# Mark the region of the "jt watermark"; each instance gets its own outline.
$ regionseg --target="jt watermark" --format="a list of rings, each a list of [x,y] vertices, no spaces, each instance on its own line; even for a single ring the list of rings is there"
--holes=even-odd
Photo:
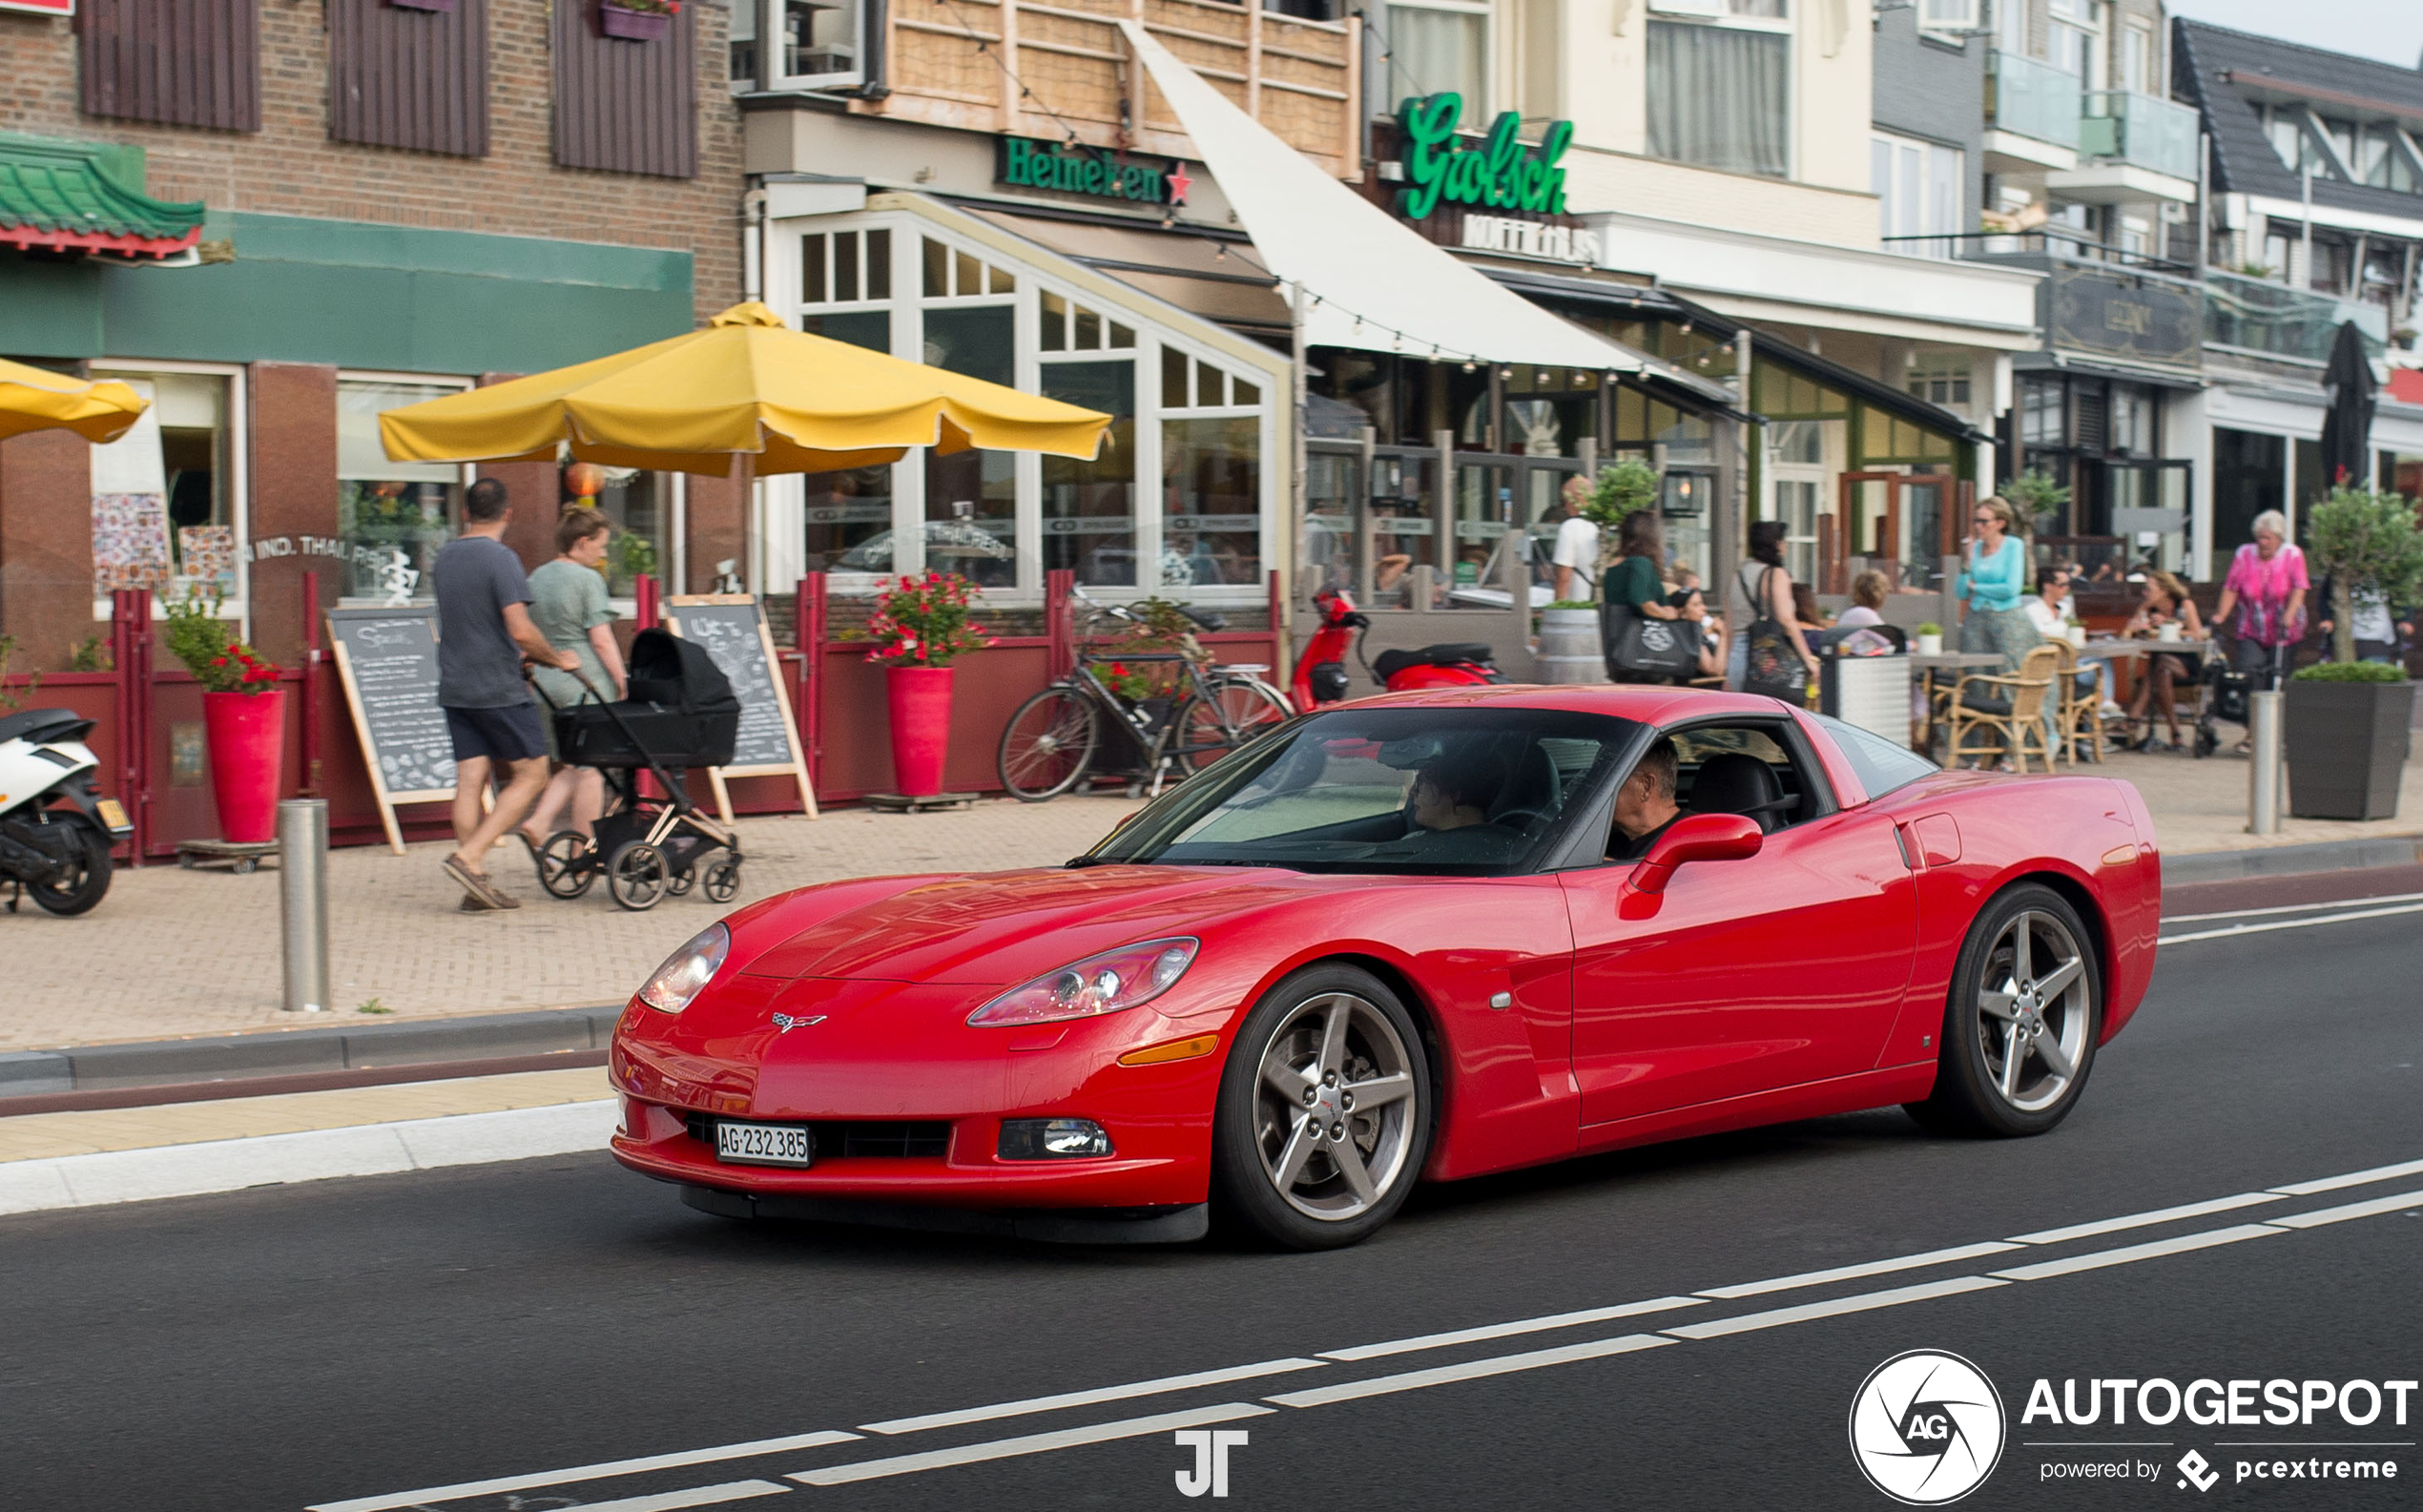
[[[1214,1499],[1225,1499],[1229,1494],[1229,1457],[1232,1449],[1244,1446],[1249,1440],[1249,1432],[1242,1430],[1193,1430],[1177,1432],[1174,1436],[1177,1445],[1194,1449],[1193,1468],[1175,1472],[1175,1484],[1182,1494],[1191,1498],[1201,1497],[1208,1491]]]

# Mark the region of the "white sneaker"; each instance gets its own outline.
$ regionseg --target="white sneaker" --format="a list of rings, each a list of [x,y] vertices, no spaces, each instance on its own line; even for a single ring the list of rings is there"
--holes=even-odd
[[[2105,719],[2123,718],[2125,711],[2114,700],[2104,699],[2098,710],[2099,716]]]

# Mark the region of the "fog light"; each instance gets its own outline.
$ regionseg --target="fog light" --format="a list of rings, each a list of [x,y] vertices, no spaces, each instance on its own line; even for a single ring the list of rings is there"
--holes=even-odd
[[[1113,1153],[1108,1133],[1092,1121],[1073,1119],[1005,1120],[1001,1129],[997,1153],[1004,1160],[1105,1157]]]

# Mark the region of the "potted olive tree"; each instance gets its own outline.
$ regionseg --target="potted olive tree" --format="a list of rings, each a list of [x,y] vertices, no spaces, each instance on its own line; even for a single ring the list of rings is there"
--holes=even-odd
[[[2395,817],[2409,741],[2415,689],[2402,667],[2355,659],[2356,617],[2359,601],[2371,600],[2392,608],[2408,604],[2423,587],[2423,530],[2418,530],[2414,503],[2402,495],[2341,487],[2309,511],[2309,558],[2330,583],[2330,601],[2318,611],[2331,624],[2330,659],[2297,672],[2287,686],[2285,735],[2291,814],[2301,818],[2371,819]]]

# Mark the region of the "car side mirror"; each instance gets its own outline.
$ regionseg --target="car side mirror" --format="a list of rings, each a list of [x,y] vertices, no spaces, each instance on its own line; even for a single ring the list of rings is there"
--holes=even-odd
[[[1757,855],[1763,846],[1763,832],[1755,820],[1741,815],[1707,814],[1685,816],[1667,828],[1637,865],[1627,882],[1635,892],[1662,893],[1679,866],[1687,862],[1741,860]]]

